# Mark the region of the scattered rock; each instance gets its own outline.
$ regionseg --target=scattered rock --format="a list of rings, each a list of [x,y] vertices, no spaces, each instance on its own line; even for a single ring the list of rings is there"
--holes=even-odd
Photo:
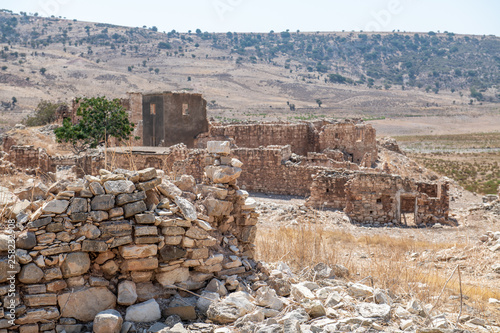
[[[125,320],[133,322],[153,322],[158,320],[161,318],[161,314],[159,305],[154,298],[145,302],[129,306],[126,311]]]

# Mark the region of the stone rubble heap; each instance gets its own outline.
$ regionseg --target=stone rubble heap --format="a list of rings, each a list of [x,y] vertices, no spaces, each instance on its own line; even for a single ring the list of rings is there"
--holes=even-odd
[[[196,319],[195,307],[186,307],[179,294],[206,287],[208,282],[232,290],[239,282],[240,276],[251,274],[256,265],[252,258],[258,214],[254,210],[256,202],[248,198],[248,193],[239,189],[235,183],[241,172],[241,162],[229,156],[229,145],[223,142],[212,142],[208,148],[210,165],[206,167],[206,182],[197,185],[192,176],[183,176],[172,182],[159,170],[148,168],[137,172],[120,169],[112,171],[101,170],[99,176],[86,176],[53,193],[50,201],[29,203],[22,207],[16,207],[14,202],[3,211],[9,211],[9,218],[16,219],[16,264],[11,268],[8,256],[9,238],[7,226],[3,223],[0,233],[0,294],[4,303],[8,305],[9,271],[16,271],[15,326],[10,324],[6,309],[0,313],[0,332],[90,332],[94,322],[94,332],[120,332],[109,325],[132,327],[139,322],[155,322],[165,316],[181,314],[182,319]]]

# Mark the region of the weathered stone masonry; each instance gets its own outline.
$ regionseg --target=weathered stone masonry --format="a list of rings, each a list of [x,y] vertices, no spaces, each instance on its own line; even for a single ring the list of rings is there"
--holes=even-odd
[[[16,266],[10,269],[7,255],[9,236],[0,231],[0,295],[5,297],[9,291],[8,270],[17,272],[16,316],[15,325],[11,326],[6,317],[0,319],[0,327],[23,332],[56,331],[80,332],[85,323],[92,321],[98,312],[118,306],[127,307],[125,320],[132,320],[132,304],[140,305],[157,297],[166,298],[176,291],[173,285],[190,290],[202,289],[211,278],[239,275],[252,269],[253,244],[258,216],[254,211],[254,202],[245,191],[239,190],[235,183],[241,172],[241,162],[228,156],[229,146],[222,144],[222,149],[207,154],[206,183],[196,184],[191,176],[182,176],[173,184],[153,167],[136,172],[119,169],[112,173],[102,169],[97,177],[88,175],[70,185],[31,214],[29,223],[16,232]],[[171,308],[161,309],[170,314]]]
[[[319,172],[314,178],[311,188],[311,195],[306,204],[312,206],[344,210],[354,222],[372,223],[381,225],[390,223],[399,224],[403,223],[402,214],[407,213],[412,214],[414,223],[418,225],[425,223],[445,223],[448,218],[449,210],[448,183],[421,183],[395,175],[365,172],[351,172],[343,170]]]

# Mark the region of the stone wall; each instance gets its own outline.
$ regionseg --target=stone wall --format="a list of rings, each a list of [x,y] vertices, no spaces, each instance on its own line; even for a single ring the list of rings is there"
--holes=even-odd
[[[216,152],[208,154],[214,165],[207,167],[207,183],[197,185],[192,177],[182,175],[174,184],[153,167],[136,172],[118,169],[113,173],[101,169],[100,176],[85,176],[58,193],[54,199],[43,204],[31,214],[29,222],[22,227],[11,225],[16,231],[16,265],[10,266],[8,254],[10,239],[8,229],[0,233],[0,294],[4,297],[4,306],[15,302],[15,322],[13,327],[9,321],[8,310],[0,321],[0,327],[22,332],[57,331],[78,332],[88,325],[99,311],[118,307],[126,312],[125,320],[134,321],[132,312],[139,306],[153,305],[160,308],[153,298],[167,298],[181,287],[188,290],[197,290],[204,287],[210,279],[243,274],[252,268],[253,246],[258,215],[254,212],[255,202],[235,185],[241,171],[241,162]],[[9,275],[17,272],[15,297],[9,295]]]
[[[300,155],[305,155],[309,152],[317,151],[316,141],[317,141],[314,125],[310,123],[288,124],[290,123],[263,123],[261,124],[246,124],[224,125],[212,125],[209,130],[208,139],[216,138],[222,140],[230,140],[237,146],[241,148],[257,148],[261,146],[278,145],[284,146],[289,144],[293,152]],[[199,141],[202,146],[206,143]]]
[[[290,145],[293,153],[306,156],[310,152],[323,152],[327,150],[333,150],[340,151],[343,155],[343,160],[367,167],[371,167],[375,162],[378,155],[375,129],[371,125],[348,120],[341,122],[307,122],[295,124],[285,123],[233,124],[229,125],[211,124],[208,133],[199,136],[195,146],[202,149],[208,140],[228,140],[238,147],[243,148],[256,148],[271,145]]]
[[[50,155],[48,155],[45,149],[40,148],[36,148],[33,146],[20,146],[14,145],[9,147],[8,155],[6,157],[7,160],[15,164],[17,168],[26,170],[29,172],[33,172],[36,170],[40,172],[56,172],[56,166],[53,162],[53,160]]]

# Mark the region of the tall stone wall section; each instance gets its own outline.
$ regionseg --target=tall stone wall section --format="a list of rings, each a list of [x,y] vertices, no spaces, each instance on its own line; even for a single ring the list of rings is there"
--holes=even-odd
[[[257,148],[261,146],[276,145],[290,145],[294,153],[301,155],[305,155],[309,152],[313,151],[317,151],[317,140],[314,126],[310,123],[291,124],[283,123],[271,123],[267,124],[243,124],[229,125],[211,126],[209,130],[209,139],[211,137],[223,140],[230,140],[236,145],[241,148]]]
[[[170,311],[154,300],[177,293],[177,286],[191,291],[203,288],[210,279],[243,274],[252,268],[253,244],[258,216],[254,211],[255,203],[234,184],[242,169],[234,168],[238,172],[213,176],[204,184],[196,184],[191,176],[183,176],[174,184],[165,178],[152,167],[138,172],[118,170],[113,173],[101,169],[100,176],[85,176],[58,193],[54,199],[43,204],[30,216],[29,222],[19,229],[17,225],[4,223],[1,227],[16,231],[12,239],[8,229],[0,232],[0,294],[4,300],[5,313],[0,320],[0,328],[18,332],[70,332],[91,331],[89,324],[100,311],[118,307],[126,308],[125,320],[142,322],[146,318],[133,319],[134,306],[145,306],[164,311]],[[9,259],[11,239],[16,242],[15,261]],[[17,274],[15,281],[15,295],[10,294],[11,274]],[[14,323],[10,322],[7,306],[13,302]],[[211,154],[217,168],[223,167],[218,154]]]
[[[446,223],[448,218],[449,208],[448,183],[418,183],[410,179],[388,174],[341,170],[328,170],[320,172],[314,176],[311,188],[311,194],[306,204],[313,207],[343,210],[354,222],[367,223],[375,225],[402,224],[401,213],[411,213],[414,218],[414,223],[418,225],[423,224]]]
[[[202,149],[208,141],[213,139],[222,140],[229,140],[239,148],[256,148],[271,145],[290,145],[293,153],[305,156],[310,152],[322,152],[326,150],[338,150],[344,154],[343,160],[365,167],[372,167],[377,159],[378,154],[375,129],[371,125],[349,121],[331,123],[326,121],[314,123],[310,122],[297,124],[283,123],[271,123],[253,124],[211,125],[208,134],[199,136],[197,146]]]
[[[239,181],[245,189],[249,191],[279,194],[305,196],[309,195],[312,181],[312,175],[325,168],[318,167],[297,165],[287,161],[291,154],[290,145],[283,147],[272,147],[251,149],[247,148],[234,149],[233,153],[237,158],[243,162],[243,173]]]
[[[337,149],[345,153],[348,161],[367,167],[373,167],[378,155],[375,129],[370,125],[358,124],[351,122],[345,122],[343,123],[327,124],[323,126],[321,131],[319,134],[319,152],[329,148]]]

